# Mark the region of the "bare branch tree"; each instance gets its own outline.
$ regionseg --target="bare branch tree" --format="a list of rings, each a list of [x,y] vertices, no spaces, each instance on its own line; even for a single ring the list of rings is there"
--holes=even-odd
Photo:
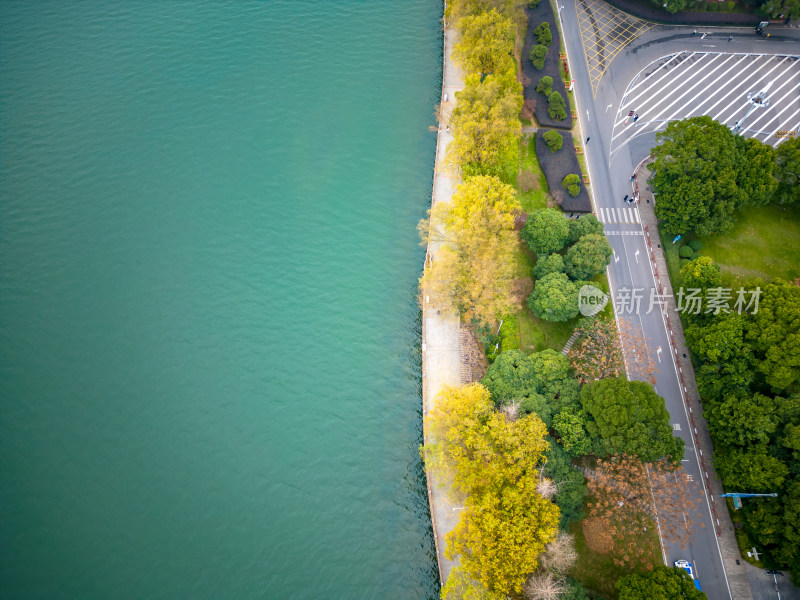
[[[547,546],[546,551],[542,559],[542,564],[546,569],[554,571],[562,575],[566,574],[576,562],[578,556],[574,546],[574,537],[572,534],[561,532],[556,539]]]
[[[525,590],[529,600],[556,600],[565,592],[565,587],[562,579],[558,578],[551,573],[547,572],[540,572],[532,575],[527,584]]]
[[[636,556],[636,540],[647,527],[658,525],[664,542],[680,543],[683,548],[690,538],[694,524],[693,520],[700,497],[699,489],[684,472],[665,459],[649,464],[636,457],[623,455],[598,461],[595,471],[590,474],[588,485],[589,492],[593,499],[589,504],[589,517],[599,520],[614,539],[618,551],[614,561],[623,566],[632,566],[638,562],[646,563],[646,557]]]

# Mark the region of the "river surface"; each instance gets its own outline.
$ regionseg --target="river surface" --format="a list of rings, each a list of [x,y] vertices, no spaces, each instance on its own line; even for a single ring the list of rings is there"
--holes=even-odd
[[[184,598],[432,598],[438,593],[437,572],[421,463],[420,320],[414,295],[423,257],[414,226],[429,205],[436,134],[429,131],[441,83],[441,4],[430,0],[214,2],[123,2],[0,2],[0,595],[3,599]]]

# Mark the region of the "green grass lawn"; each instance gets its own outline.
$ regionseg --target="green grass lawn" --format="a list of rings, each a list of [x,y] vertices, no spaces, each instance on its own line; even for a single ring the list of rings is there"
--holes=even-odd
[[[751,207],[742,210],[737,217],[737,223],[732,232],[724,236],[715,236],[700,239],[704,245],[701,254],[711,257],[721,268],[726,284],[733,286],[743,284],[755,278],[770,279],[779,278],[790,280],[800,277],[800,207],[783,207],[779,205],[770,205],[763,207]]]
[[[570,531],[575,537],[575,546],[578,553],[578,559],[570,574],[577,579],[587,588],[603,595],[611,599],[615,599],[619,596],[614,584],[618,579],[633,572],[644,572],[648,569],[643,565],[655,567],[663,564],[658,538],[655,526],[642,533],[636,541],[638,548],[638,554],[642,560],[642,564],[633,569],[629,567],[622,567],[614,563],[615,553],[613,549],[609,552],[600,552],[593,549],[592,540],[587,540],[583,527],[584,521],[571,523]]]
[[[552,199],[550,195],[546,179],[539,165],[535,149],[536,137],[533,135],[528,138],[522,138],[520,142],[519,159],[519,174],[517,178],[518,199],[523,209],[527,214],[537,209],[547,208]]]

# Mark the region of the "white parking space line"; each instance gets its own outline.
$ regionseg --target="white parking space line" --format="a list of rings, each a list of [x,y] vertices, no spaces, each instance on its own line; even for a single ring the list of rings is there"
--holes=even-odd
[[[776,136],[776,133],[781,130],[788,131],[792,131],[792,129],[788,127],[784,127],[780,124],[770,135],[767,139],[770,137]],[[783,120],[785,122],[790,122],[800,113],[800,109],[794,109],[796,110]],[[790,104],[783,112],[788,109],[793,108]],[[796,127],[794,129],[796,132]]]
[[[684,55],[684,52],[680,52],[673,55],[670,59],[666,61],[661,65],[652,73],[644,78],[643,80],[628,90],[628,94],[645,83],[652,77],[661,69],[667,67],[674,59]],[[623,103],[625,100],[623,98]]]
[[[800,75],[800,55],[763,55],[744,53],[710,52],[693,52],[689,54],[676,54],[664,56],[661,64],[651,63],[634,79],[635,83],[626,91],[611,136],[611,157],[632,139],[665,129],[670,121],[705,114],[730,127],[746,118],[741,124],[740,133],[777,146],[789,137],[773,138],[779,130],[793,131],[788,125],[797,120],[800,107],[794,100]],[[747,100],[748,93],[761,91],[770,82],[774,82],[769,89],[770,105],[766,108],[757,108],[747,115],[752,107]],[[636,125],[627,116],[629,107],[640,115]],[[653,69],[643,80],[638,80],[644,71]],[[613,217],[621,223],[623,216],[616,212]]]
[[[785,61],[781,61],[766,73],[761,73],[755,70],[746,81],[750,81],[755,76],[757,77],[757,81],[752,81],[751,87],[762,87],[766,85],[766,78]],[[742,98],[738,97],[734,97],[734,99],[721,111],[714,116],[713,115],[714,120],[719,120],[719,117],[725,113],[729,108],[737,102],[742,102]],[[761,91],[759,90],[747,90],[750,91]]]
[[[782,110],[776,114],[773,109],[773,106],[781,107],[781,101],[786,98],[791,96],[797,93],[796,87],[792,86],[779,98],[769,90],[770,102],[770,106],[763,110],[762,111],[763,114],[759,115],[748,124],[748,128],[756,128],[756,124],[771,113],[777,117],[788,109],[793,107],[791,103],[787,103],[787,106]],[[787,82],[779,88],[780,91],[789,81],[787,78]]]
[[[686,110],[692,111],[698,109],[699,105],[694,109],[687,109],[688,106],[700,99],[700,104],[704,103],[708,98],[712,97],[712,94],[706,94],[707,89],[718,90],[717,82],[733,69],[739,67],[739,63],[741,62],[741,57],[737,57],[740,59],[736,61],[720,75],[704,87],[701,94],[697,94],[693,97],[691,102],[686,103],[668,117],[665,119],[669,121],[673,119],[680,114],[685,114]],[[701,81],[690,89],[690,90],[697,86]],[[732,55],[731,58],[736,58],[736,55]]]
[[[651,106],[646,103],[636,109],[642,111],[643,114],[645,110],[652,115],[647,118],[651,121],[658,119],[661,113],[658,113],[654,116],[652,116],[654,109],[664,102],[670,99],[672,95],[665,95],[655,104]],[[630,128],[636,126],[631,120],[624,128],[614,135],[612,135],[612,141],[626,132]],[[702,70],[696,70],[688,79],[683,81],[684,85],[693,78],[701,76]],[[683,95],[704,81],[700,78],[696,84],[687,90]],[[722,55],[715,55],[714,58],[715,59]]]
[[[660,83],[668,75],[675,76],[674,71],[677,69],[666,69],[668,70],[656,80],[651,82],[649,86],[632,98],[627,98],[624,104],[620,108],[621,111],[632,104],[637,99],[648,92],[652,88]],[[677,67],[683,62],[693,57],[695,53],[684,56],[684,60],[675,65]],[[682,55],[676,55],[666,63],[670,62],[675,58]],[[666,66],[666,64],[662,66]]]

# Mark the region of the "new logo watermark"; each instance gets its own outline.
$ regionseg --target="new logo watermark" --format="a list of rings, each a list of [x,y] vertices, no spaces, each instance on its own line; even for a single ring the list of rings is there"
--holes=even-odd
[[[610,299],[609,295],[592,285],[588,284],[582,286],[579,291],[578,300],[578,305],[580,313],[585,316],[590,317],[595,315],[602,311]]]

